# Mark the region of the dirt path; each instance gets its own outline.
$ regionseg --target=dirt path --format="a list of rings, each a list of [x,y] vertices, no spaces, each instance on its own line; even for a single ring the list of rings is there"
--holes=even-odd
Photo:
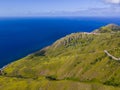
[[[115,60],[119,61],[120,59],[120,58],[117,58],[109,53],[107,50],[104,50],[105,53],[110,57]]]

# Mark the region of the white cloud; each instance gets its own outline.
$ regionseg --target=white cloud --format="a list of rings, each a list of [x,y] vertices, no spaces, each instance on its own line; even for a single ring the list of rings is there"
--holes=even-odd
[[[120,0],[104,0],[107,2],[113,4],[120,4]]]

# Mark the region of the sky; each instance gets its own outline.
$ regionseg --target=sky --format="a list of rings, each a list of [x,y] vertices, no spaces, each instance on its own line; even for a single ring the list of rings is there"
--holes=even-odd
[[[106,17],[110,16],[115,17],[119,17],[120,15],[120,0],[0,0],[0,17],[15,17],[28,16],[26,17],[33,16],[102,16]]]

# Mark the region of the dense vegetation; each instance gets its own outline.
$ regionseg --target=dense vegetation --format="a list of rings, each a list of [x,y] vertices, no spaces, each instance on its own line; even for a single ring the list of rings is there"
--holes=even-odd
[[[116,61],[109,57],[104,53],[104,50],[106,50],[110,53],[116,57],[120,57],[120,32],[119,26],[110,24],[101,28],[98,30],[91,33],[74,33],[58,40],[50,46],[43,49],[26,57],[14,62],[10,64],[2,70],[2,74],[0,77],[0,90],[120,90],[120,62]]]

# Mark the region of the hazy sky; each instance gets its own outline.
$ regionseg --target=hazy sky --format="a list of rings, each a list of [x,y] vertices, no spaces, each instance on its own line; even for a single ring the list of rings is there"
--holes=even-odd
[[[120,16],[120,0],[0,0],[0,16],[32,16]]]

